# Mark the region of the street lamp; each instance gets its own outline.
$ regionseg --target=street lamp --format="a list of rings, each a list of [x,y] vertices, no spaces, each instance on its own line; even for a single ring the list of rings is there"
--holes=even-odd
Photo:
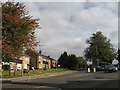
[[[22,65],[21,70],[21,76],[23,76],[23,59],[24,59],[22,55],[22,58],[21,67]]]
[[[23,76],[23,62],[25,54],[25,49],[26,51],[25,47],[23,47],[22,56],[22,60],[21,64],[22,64],[21,76]]]

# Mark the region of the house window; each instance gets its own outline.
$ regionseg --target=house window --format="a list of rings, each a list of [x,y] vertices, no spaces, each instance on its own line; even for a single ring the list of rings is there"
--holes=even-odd
[[[43,60],[43,64],[48,64],[48,62],[44,61]]]

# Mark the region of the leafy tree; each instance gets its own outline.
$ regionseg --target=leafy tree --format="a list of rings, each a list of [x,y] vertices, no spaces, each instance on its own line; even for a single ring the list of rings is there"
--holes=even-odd
[[[120,49],[118,49],[118,52],[117,59],[119,62],[120,65]]]
[[[67,52],[65,52],[62,54],[61,55],[58,60],[58,64],[59,64],[61,68],[66,68],[67,66],[66,67],[67,57],[68,57]]]
[[[2,14],[1,11],[2,13],[2,8],[0,6],[0,64],[2,61]]]
[[[76,57],[76,55],[72,54],[68,56],[67,59],[67,64],[66,65],[68,69],[70,69],[74,70],[79,68],[79,63]]]
[[[113,59],[114,60],[116,56],[115,48],[114,50],[112,43],[111,45],[109,38],[108,40],[107,37],[106,37],[102,34],[103,33],[99,31],[97,32],[92,34],[92,38],[91,36],[90,38],[86,40],[86,42],[88,45],[88,46],[85,50],[85,56],[87,60],[92,60],[93,61],[93,65],[98,65],[103,62],[106,62],[111,63]]]
[[[22,52],[24,48],[34,48],[34,46],[36,46],[38,42],[37,43],[36,38],[34,34],[35,33],[35,29],[39,27],[38,22],[39,19],[33,19],[31,15],[29,15],[28,10],[27,12],[23,3],[16,2],[18,3],[10,2],[5,2],[7,3],[2,3],[2,52],[3,60],[6,61],[9,59],[10,60],[14,58],[12,57],[17,57],[21,56]]]
[[[85,67],[86,65],[86,61],[82,58],[84,57],[76,57],[76,55],[72,54],[71,55],[67,55],[67,52],[63,52],[65,53],[61,54],[58,60],[58,64],[59,64],[61,68],[74,69],[75,70],[76,68],[76,70],[80,68],[81,67]]]
[[[86,60],[82,57],[77,57],[78,62],[79,66],[79,68],[84,68],[88,65],[87,64]]]

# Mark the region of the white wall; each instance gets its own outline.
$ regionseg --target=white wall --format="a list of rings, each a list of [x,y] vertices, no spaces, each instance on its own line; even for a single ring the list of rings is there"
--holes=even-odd
[[[23,68],[26,69],[27,69],[27,64],[24,64]]]
[[[20,70],[22,69],[22,64],[17,64],[17,69]]]

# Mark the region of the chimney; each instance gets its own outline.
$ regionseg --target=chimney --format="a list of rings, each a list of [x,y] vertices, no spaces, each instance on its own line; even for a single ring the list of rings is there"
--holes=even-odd
[[[41,54],[42,53],[40,49],[39,53]]]

